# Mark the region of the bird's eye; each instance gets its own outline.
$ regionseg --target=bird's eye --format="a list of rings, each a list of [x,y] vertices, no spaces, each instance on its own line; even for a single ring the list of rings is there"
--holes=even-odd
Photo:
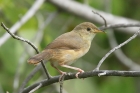
[[[88,28],[87,27],[87,31],[90,31],[92,29]]]

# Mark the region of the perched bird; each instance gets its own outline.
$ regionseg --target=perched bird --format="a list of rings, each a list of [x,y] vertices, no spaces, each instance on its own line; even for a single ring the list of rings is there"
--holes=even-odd
[[[78,25],[70,32],[65,33],[56,38],[54,41],[47,45],[47,47],[40,53],[32,57],[28,60],[28,63],[35,64],[41,63],[39,62],[43,60],[49,61],[51,62],[51,66],[55,68],[57,70],[63,75],[67,73],[65,72],[64,72],[57,68],[59,67],[59,66],[75,70],[77,70],[76,76],[78,79],[78,75],[83,72],[85,72],[81,69],[76,67],[68,66],[70,65],[74,62],[79,58],[86,54],[89,50],[91,45],[91,43],[93,39],[96,34],[97,33],[102,32],[104,31],[99,30],[95,25],[89,22],[84,22]]]

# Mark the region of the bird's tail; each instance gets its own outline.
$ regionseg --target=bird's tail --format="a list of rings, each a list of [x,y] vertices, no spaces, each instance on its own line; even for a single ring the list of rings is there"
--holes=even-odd
[[[49,60],[50,58],[50,53],[47,52],[49,51],[44,51],[42,52],[38,54],[37,54],[26,61],[31,64],[35,64],[35,65],[42,61],[43,60]]]

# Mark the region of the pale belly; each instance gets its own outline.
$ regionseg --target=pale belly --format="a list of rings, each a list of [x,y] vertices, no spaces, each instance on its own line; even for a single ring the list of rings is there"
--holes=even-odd
[[[54,56],[53,57],[53,58],[50,59],[51,64],[52,64],[57,67],[61,65],[70,65],[74,62],[79,58],[86,54],[88,52],[89,48],[84,49],[80,50],[82,49],[78,50],[74,51],[76,50],[62,50],[60,53],[60,50],[57,54],[56,52]]]

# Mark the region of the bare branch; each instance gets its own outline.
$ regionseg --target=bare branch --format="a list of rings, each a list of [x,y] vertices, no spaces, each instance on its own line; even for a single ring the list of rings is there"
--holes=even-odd
[[[100,73],[104,73],[105,72],[104,76],[129,76],[131,77],[140,76],[140,72],[138,71],[111,71],[105,70],[102,70],[98,71],[92,71],[83,73],[79,75],[79,78],[85,78],[93,76],[97,75],[96,76],[100,74]],[[26,87],[22,93],[26,93],[31,90],[37,86],[38,86],[38,84],[42,83],[42,86],[41,87],[47,86],[53,83],[58,82],[60,77],[59,76],[55,76],[57,77],[54,77],[49,80],[45,80],[41,81],[38,83],[32,85],[27,88]],[[124,42],[110,51],[108,51],[110,52],[106,54],[108,55],[102,58],[104,59],[100,60],[102,61],[98,63],[101,63],[97,66],[98,68],[96,69],[99,69],[100,66],[98,66],[102,64],[101,62],[102,62],[113,52],[117,49],[121,47],[129,42],[137,36],[139,32],[139,29],[134,35]],[[69,74],[65,76],[64,80],[74,79],[75,78],[75,74]]]
[[[43,3],[45,0],[36,0],[32,6],[22,18],[13,25],[10,29],[11,33],[16,33],[14,32],[18,31],[18,29],[32,17],[40,7]],[[4,44],[10,37],[11,36],[7,33],[5,33],[0,39],[0,46]]]
[[[132,27],[140,27],[140,23],[132,24],[133,23],[127,24],[129,23],[125,24],[123,23],[124,24],[119,24],[107,25],[107,27],[103,26],[99,28],[102,30],[111,29],[117,28],[121,28]]]
[[[37,53],[39,53],[38,49],[29,41],[25,39],[24,39],[21,37],[19,37],[11,33],[7,27],[2,23],[1,24],[1,25],[13,38],[27,43],[33,47]],[[44,63],[43,62],[42,60],[41,63],[41,64],[49,80],[50,78],[50,76],[46,68],[45,67]]]
[[[99,15],[104,21],[105,27],[107,27],[107,23],[104,17],[97,12],[96,12],[92,10],[93,13]]]
[[[48,91],[48,87],[47,90],[48,93],[52,92],[52,88],[53,89],[55,89],[56,93],[59,93],[60,91],[60,86],[59,88],[60,84],[59,83],[55,83],[51,85],[50,89],[51,91]],[[68,91],[67,90],[63,88],[63,93],[68,93]]]
[[[18,93],[16,92],[19,86],[20,80],[21,79],[20,76],[22,73],[22,69],[24,69],[24,66],[23,66],[25,62],[25,60],[27,56],[26,52],[24,51],[20,56],[19,60],[18,61],[18,65],[17,65],[15,74],[13,82],[13,93]]]
[[[140,77],[140,71],[123,71],[109,70],[100,70],[98,71],[90,71],[79,74],[79,78],[85,78],[89,77],[98,76],[99,73],[103,73],[106,72],[106,75],[103,76],[115,76],[130,77]],[[31,90],[38,86],[39,84],[43,84],[42,85],[40,88],[50,85],[54,83],[57,83],[59,79],[59,76],[56,76],[48,80],[46,79],[32,85],[24,89],[25,90],[21,93],[27,93]],[[76,77],[75,78],[75,73],[71,73],[73,74],[69,74],[65,76],[64,80],[66,80],[75,79]]]
[[[19,91],[21,92],[29,81],[36,73],[38,71],[41,69],[41,65],[40,64],[36,66],[25,79],[23,82]],[[40,29],[39,30],[43,31],[46,26],[51,22],[52,22],[52,20],[60,13],[57,11],[52,13],[51,13],[41,25]]]
[[[138,21],[130,19],[123,17],[113,15],[109,13],[108,13],[95,9],[94,8],[80,3],[73,0],[48,0],[49,2],[62,9],[65,10],[65,11],[78,16],[82,18],[86,18],[84,19],[88,20],[92,22],[95,22],[100,24],[104,24],[104,23],[101,18],[97,17],[99,16],[94,16],[92,12],[92,10],[97,12],[101,15],[106,19],[108,24],[114,24],[114,22],[117,24],[130,24],[128,23],[136,24],[140,23],[140,21]],[[134,32],[138,30],[138,28],[136,27],[132,28],[119,29],[120,31],[128,33],[136,33]]]
[[[26,85],[29,81],[35,74],[35,73],[41,69],[41,65],[42,64],[38,65],[31,71],[33,72],[30,72],[30,73],[25,79],[22,83],[21,88],[20,86],[19,93],[21,93],[22,92]]]
[[[135,62],[134,62],[129,58],[125,55],[121,49],[118,49],[118,50],[114,52],[115,56],[120,60],[120,62],[126,66],[131,70],[139,70],[140,72],[140,65]],[[109,33],[106,33],[108,37],[109,43],[111,47],[111,48],[115,48],[113,47],[118,46],[114,33],[113,29],[109,29],[108,32]],[[111,5],[112,7],[111,3],[112,4],[111,0],[106,0],[104,2],[105,6],[105,10],[108,12],[111,12],[112,8]],[[123,26],[127,27],[125,26],[129,26],[130,28],[130,25],[133,26],[131,25],[136,26],[137,24],[117,24],[113,26],[117,27],[122,26]],[[109,27],[104,27],[106,28],[111,27],[111,25],[107,26]],[[140,24],[138,24],[139,26],[140,26]],[[105,3],[106,2],[108,3]]]
[[[19,57],[18,65],[16,71],[15,77],[13,83],[14,90],[13,88],[14,92],[12,93],[17,93],[17,89],[19,86],[19,82],[20,76],[22,73],[21,74],[21,69],[25,69],[27,67],[23,66],[28,56],[27,53],[30,55],[33,55],[34,53],[34,49],[33,51],[32,47],[27,47],[29,46],[24,44],[26,43],[21,42],[23,45],[24,43],[23,48],[24,48],[23,53],[22,52],[20,59]],[[36,45],[38,46],[43,37],[44,30],[42,26],[42,23],[44,26],[44,19],[42,15],[43,14],[38,13],[36,14],[38,21],[38,27],[37,34],[36,32],[34,36],[31,40],[31,42],[32,42]],[[22,89],[24,89],[25,86],[24,85]],[[28,82],[25,83],[25,84],[26,85]],[[41,64],[40,67],[41,69]]]
[[[65,76],[64,74],[61,78],[60,82],[59,80],[60,86],[60,93],[63,93],[63,83]]]
[[[10,29],[6,27],[3,23],[2,21],[1,25],[13,38],[27,43],[33,47],[38,54],[39,52],[35,46],[29,41],[25,39],[24,39],[21,37],[19,37],[13,34],[8,30]]]
[[[119,45],[115,47],[106,54],[99,62],[96,68],[95,69],[95,70],[99,70],[99,69],[101,65],[108,56],[116,50],[125,45],[132,40],[138,36],[140,30],[138,30],[134,35],[127,40],[122,43]]]
[[[122,63],[126,66],[130,68],[130,70],[139,70],[140,72],[140,65],[135,62],[134,62],[123,53],[121,49],[118,50],[114,52],[115,55],[120,61]],[[115,38],[114,33],[113,31],[110,31],[107,33],[109,42],[111,47],[114,48],[112,47],[118,46],[117,42]]]

